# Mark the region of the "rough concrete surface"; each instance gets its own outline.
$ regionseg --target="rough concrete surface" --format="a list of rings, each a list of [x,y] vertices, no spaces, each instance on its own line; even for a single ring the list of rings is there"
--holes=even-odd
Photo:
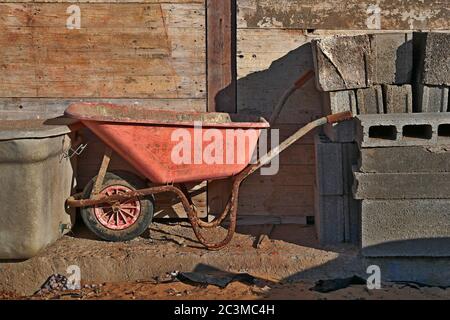
[[[355,199],[445,199],[449,198],[450,192],[450,172],[418,173],[366,173],[354,172],[355,177],[354,194]]]
[[[372,60],[369,39],[367,35],[360,35],[358,36],[338,36],[319,39],[312,42],[313,53],[316,73],[316,82],[317,88],[321,91],[333,91],[369,87],[368,81],[371,70],[366,68],[368,60]]]
[[[344,200],[345,196],[341,195],[321,195],[315,192],[315,224],[319,243],[323,245],[336,245],[345,242],[345,226],[346,222],[344,210]]]
[[[415,112],[449,112],[449,88],[444,86],[432,86],[419,84],[415,86],[416,101],[415,99]]]
[[[439,144],[445,145],[450,143],[450,132],[449,128],[450,122],[450,113],[411,113],[407,114],[395,114],[373,115],[375,114],[359,115],[356,118],[356,124],[357,142],[361,148],[372,147],[389,147],[412,146],[435,146]]]
[[[399,147],[371,148],[364,148],[360,150],[360,156],[358,170],[365,173],[397,173],[401,172],[405,173],[424,172],[450,172],[450,146],[441,145],[437,146],[421,146]]]
[[[349,111],[356,115],[357,113],[356,95],[354,90],[345,90],[341,91],[323,92],[323,110],[324,114],[334,114]]]
[[[416,256],[431,257],[450,256],[450,200],[422,199],[407,200],[362,200],[362,251],[365,256]]]
[[[343,122],[336,124],[325,124],[323,130],[324,134],[333,142],[348,143],[354,142],[356,138],[356,128],[355,121],[351,120]]]
[[[383,85],[383,93],[385,104],[385,109],[386,113],[413,113],[413,96],[412,89],[411,85],[406,84],[401,86],[393,85]]]
[[[440,86],[441,85],[450,86],[450,32],[430,32],[428,33],[414,33],[414,44],[415,58],[418,70],[417,81],[423,84]]]
[[[372,49],[374,55],[373,62],[373,74],[372,83],[377,84],[407,84],[411,82],[413,69],[413,48],[412,33],[386,33],[382,34],[375,34],[369,35]]]
[[[62,158],[63,152],[68,150],[71,145],[71,139],[66,135],[39,139],[23,139],[0,141],[0,184],[3,188],[0,196],[0,259],[19,259],[32,257],[43,248],[58,239],[72,227],[71,215],[66,211],[65,200],[71,195],[73,184],[73,168],[70,160]]]
[[[356,95],[354,90],[345,90],[343,91],[323,92],[323,103],[322,108],[325,115],[338,113],[347,111],[351,111],[355,116],[357,113]],[[326,124],[324,127],[324,133],[332,142],[353,142],[355,139],[355,125],[354,121],[346,121],[338,124]]]
[[[331,142],[325,135],[315,135],[315,149],[317,162],[316,169],[316,176],[317,190],[320,195],[344,195],[343,178],[342,144]]]
[[[357,90],[357,98],[358,114],[384,114],[384,107],[382,87],[380,85],[376,85],[371,87]]]

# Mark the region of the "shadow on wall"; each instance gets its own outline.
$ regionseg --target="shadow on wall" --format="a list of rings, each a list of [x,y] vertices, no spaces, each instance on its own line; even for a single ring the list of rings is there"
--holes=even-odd
[[[239,113],[247,113],[262,116],[266,118],[270,118],[272,111],[282,94],[306,72],[314,68],[312,54],[311,43],[306,43],[291,51],[286,55],[272,62],[268,69],[251,73],[237,80],[237,108]],[[303,124],[312,120],[321,115],[321,98],[320,94],[315,87],[314,81],[309,81],[304,88],[295,93],[289,100],[281,114],[278,123],[283,124]],[[252,58],[257,66],[259,57],[254,54]],[[238,56],[238,59],[249,59],[244,56]],[[245,65],[241,68],[245,70]]]
[[[376,266],[380,268],[381,278],[381,282],[414,282],[426,285],[446,287],[450,286],[450,258],[446,249],[450,242],[450,238],[423,238],[421,239],[416,239],[386,242],[382,244],[368,247],[363,250],[368,254],[373,255],[373,257],[365,257],[355,251],[341,252],[338,257],[323,264],[297,273],[283,279],[286,282],[293,282],[306,279],[313,280],[323,279],[324,280],[351,277],[355,275],[359,276],[365,279],[369,277],[372,273],[368,271],[368,267],[372,266]],[[398,256],[405,252],[416,252],[416,256]],[[424,254],[430,254],[430,252],[436,253],[436,257],[425,257]],[[392,257],[376,257],[386,255],[387,251],[391,253]]]
[[[238,215],[265,216],[285,216],[298,217],[313,216],[314,195],[313,190],[315,171],[315,165],[313,145],[313,132],[296,143],[280,156],[280,170],[276,176],[268,176],[250,177],[241,187]],[[311,43],[305,43],[275,61],[267,61],[274,56],[269,52],[270,57],[249,53],[238,55],[239,74],[244,75],[248,69],[248,73],[237,80],[237,113],[256,115],[269,119],[276,104],[285,91],[289,88],[306,72],[314,68]],[[273,128],[280,130],[280,140],[283,140],[307,123],[321,116],[322,112],[321,104],[322,98],[321,93],[316,89],[314,81],[310,80],[306,85],[291,96]],[[216,96],[216,102],[224,101],[224,97],[230,92],[228,87]],[[267,69],[255,72],[250,69],[262,65],[266,62],[271,63]],[[290,234],[285,237],[279,234],[278,239],[289,241]],[[299,233],[304,226],[299,225]],[[315,239],[315,234],[307,234]],[[223,209],[225,202],[219,206]],[[259,175],[258,171],[253,175]]]

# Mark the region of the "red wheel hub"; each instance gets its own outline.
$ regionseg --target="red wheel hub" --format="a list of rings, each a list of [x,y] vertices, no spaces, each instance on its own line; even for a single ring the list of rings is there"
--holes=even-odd
[[[133,225],[139,217],[141,211],[140,202],[137,198],[133,198],[120,203],[118,202],[112,205],[106,204],[94,207],[94,214],[98,221],[105,227],[112,230],[123,230]],[[121,185],[113,185],[104,189],[99,193],[102,195],[111,196],[117,194],[122,194],[133,191],[132,189]]]

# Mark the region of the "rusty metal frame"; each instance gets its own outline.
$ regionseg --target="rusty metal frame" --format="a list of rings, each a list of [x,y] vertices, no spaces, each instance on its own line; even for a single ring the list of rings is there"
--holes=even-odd
[[[97,205],[104,203],[110,203],[121,202],[133,198],[168,192],[176,194],[181,201],[190,223],[196,236],[200,243],[210,250],[218,250],[224,247],[231,241],[236,229],[237,211],[239,189],[242,182],[250,175],[268,163],[295,142],[312,130],[326,123],[333,123],[343,121],[353,117],[350,111],[341,113],[318,119],[301,128],[295,133],[284,141],[277,147],[271,150],[265,155],[260,158],[255,164],[251,164],[233,178],[232,189],[231,195],[225,208],[221,215],[211,222],[205,222],[199,219],[191,198],[184,183],[179,186],[169,185],[152,187],[138,190],[124,194],[118,194],[110,196],[99,195],[98,191],[102,184],[110,161],[112,152],[110,148],[106,149],[100,169],[94,186],[97,193],[93,194],[90,199],[82,199],[82,193],[73,196],[66,200],[66,204],[71,207],[85,207]],[[221,242],[214,243],[208,241],[202,236],[201,228],[213,228],[219,226],[228,215],[231,218],[226,237]]]
[[[96,179],[93,188],[91,192],[91,197],[97,197],[101,190],[107,170],[108,169],[112,154],[112,150],[111,148],[107,146],[104,153],[102,162]]]

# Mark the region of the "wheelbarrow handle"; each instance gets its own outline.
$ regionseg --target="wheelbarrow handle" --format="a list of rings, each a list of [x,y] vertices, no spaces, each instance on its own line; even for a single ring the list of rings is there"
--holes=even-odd
[[[329,124],[338,123],[344,121],[349,120],[353,118],[353,115],[351,111],[345,111],[347,112],[343,112],[335,114],[330,115],[326,117]]]
[[[299,89],[307,82],[312,78],[313,78],[315,74],[313,70],[309,70],[304,74],[294,83],[294,87],[297,89]]]

